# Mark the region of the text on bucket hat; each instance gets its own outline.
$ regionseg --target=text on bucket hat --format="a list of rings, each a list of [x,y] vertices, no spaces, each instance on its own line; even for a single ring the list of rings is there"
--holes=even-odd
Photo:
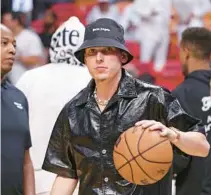
[[[86,26],[85,31],[85,35],[83,44],[80,47],[75,53],[76,58],[81,62],[84,64],[84,51],[86,48],[95,47],[115,47],[120,49],[127,53],[128,59],[123,65],[124,65],[130,62],[133,58],[132,54],[131,54],[125,46],[124,34],[124,30],[123,27],[113,20],[111,19],[105,18],[101,18],[90,24]]]

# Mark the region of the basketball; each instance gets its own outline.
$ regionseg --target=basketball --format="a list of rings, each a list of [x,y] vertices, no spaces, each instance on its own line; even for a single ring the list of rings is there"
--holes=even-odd
[[[122,133],[116,142],[113,152],[113,158],[115,167],[121,176],[126,180],[132,183],[139,185],[147,185],[155,183],[163,178],[168,172],[172,164],[173,156],[173,152],[171,144],[169,140],[165,137],[161,137],[158,131],[149,131],[148,129],[144,129],[140,126],[136,127],[132,127]]]

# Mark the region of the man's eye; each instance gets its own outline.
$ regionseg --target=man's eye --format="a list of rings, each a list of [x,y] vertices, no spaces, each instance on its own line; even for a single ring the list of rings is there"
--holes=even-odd
[[[1,41],[1,43],[3,46],[7,45],[7,41]]]
[[[95,54],[95,50],[94,49],[90,49],[89,51],[88,49],[88,54]]]
[[[114,51],[113,50],[113,48],[111,47],[107,47],[107,50],[110,52]]]
[[[108,47],[105,49],[106,53],[110,54],[108,53],[112,53],[116,50],[114,49],[116,48]]]

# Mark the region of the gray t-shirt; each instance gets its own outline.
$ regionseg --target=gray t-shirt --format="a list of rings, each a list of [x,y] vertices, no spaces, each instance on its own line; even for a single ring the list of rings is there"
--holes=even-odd
[[[26,29],[24,29],[21,33],[20,32],[16,38],[17,46],[16,55],[19,56],[39,56],[44,57],[43,54],[43,46],[41,41],[38,35],[34,32],[30,30]],[[24,72],[30,69],[40,65],[41,64],[37,64],[29,68],[27,67],[19,61],[15,61],[11,72],[10,72],[8,76],[11,82],[11,83],[16,84],[19,79]]]

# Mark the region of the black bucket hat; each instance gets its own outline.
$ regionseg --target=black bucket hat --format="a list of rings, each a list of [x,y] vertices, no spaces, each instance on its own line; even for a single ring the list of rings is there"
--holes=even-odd
[[[131,54],[125,46],[124,34],[124,30],[123,27],[113,20],[111,19],[105,18],[101,18],[90,24],[86,26],[85,31],[85,35],[83,44],[80,47],[74,54],[77,59],[82,63],[84,64],[84,52],[86,48],[93,47],[113,47],[118,48],[122,50],[127,53],[128,57],[128,61],[121,65],[124,65],[130,62],[133,58],[132,54]]]

